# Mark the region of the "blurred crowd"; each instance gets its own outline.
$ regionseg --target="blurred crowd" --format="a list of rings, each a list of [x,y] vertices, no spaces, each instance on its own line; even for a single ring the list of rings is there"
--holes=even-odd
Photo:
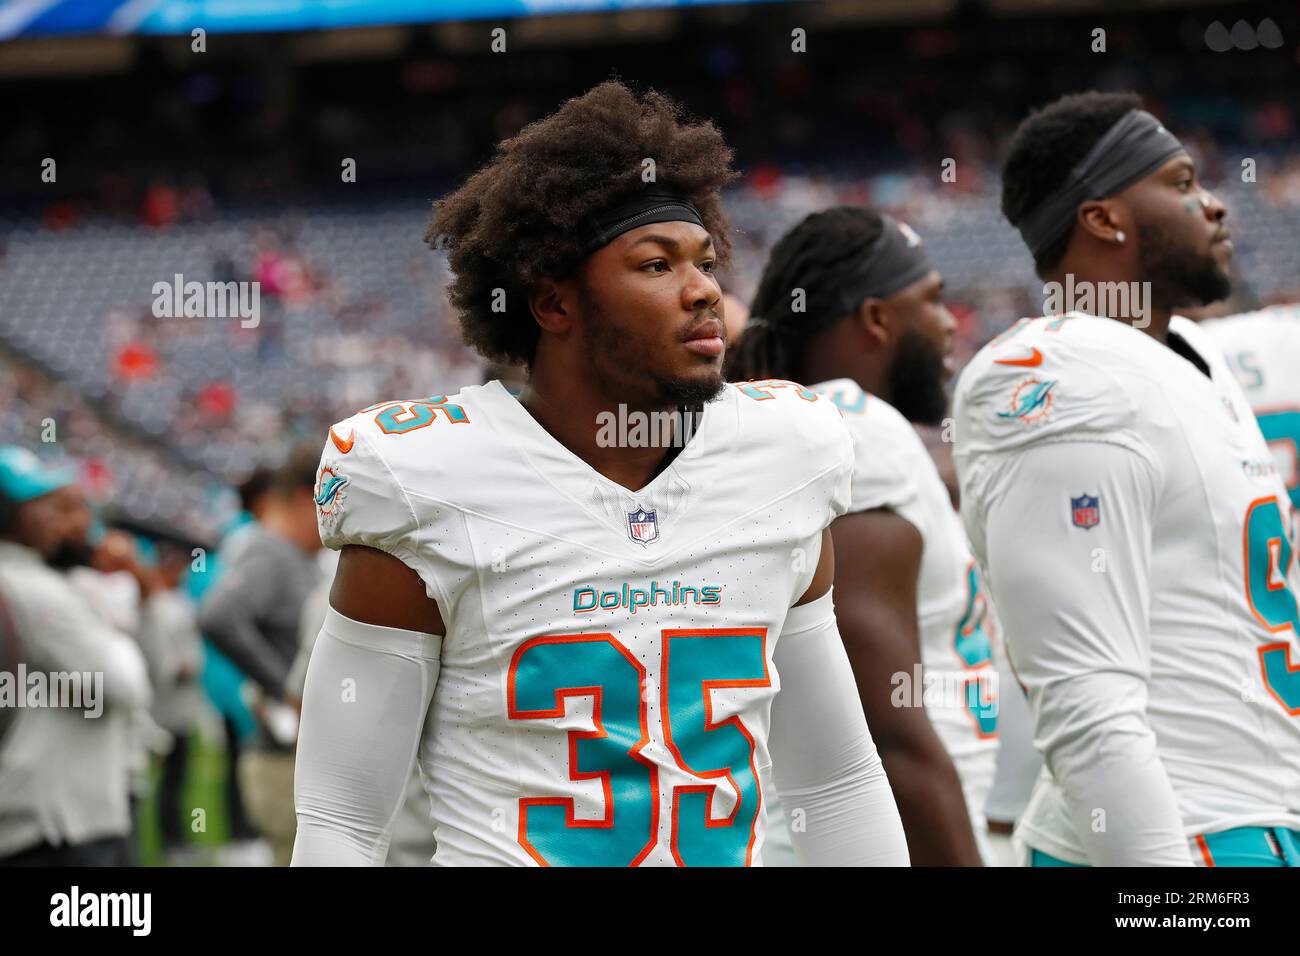
[[[0,344],[15,357],[0,362],[0,436],[57,447],[81,462],[88,490],[139,520],[157,520],[211,538],[236,512],[234,488],[257,469],[281,465],[295,446],[318,443],[327,425],[380,398],[407,399],[452,392],[483,377],[482,361],[462,347],[447,297],[445,257],[422,243],[428,200],[410,197],[348,208],[309,206],[250,213],[175,201],[134,226],[91,221],[66,230],[31,222],[10,228],[0,266]],[[754,168],[724,197],[734,228],[734,256],[722,279],[736,306],[749,302],[771,242],[809,212],[839,203],[869,203],[911,223],[924,237],[947,282],[947,299],[958,322],[958,363],[1011,321],[1040,310],[1041,288],[1014,232],[999,214],[997,176],[985,164],[958,162],[951,184],[913,167],[869,174],[799,172],[765,164]],[[1207,181],[1241,217],[1233,225],[1242,290],[1233,310],[1300,298],[1300,159],[1283,151],[1259,157],[1253,184],[1240,181],[1238,153],[1189,136]],[[175,273],[196,281],[259,283],[261,312],[254,326],[234,318],[158,317],[152,310],[154,282],[170,282]]]
[[[205,542],[216,528],[226,524],[237,512],[237,497],[228,481],[185,464],[169,448],[106,414],[105,408],[28,361],[0,352],[0,440],[15,441],[37,448],[77,470],[79,482],[92,505],[114,511],[126,518],[141,520],[165,514],[169,526]]]

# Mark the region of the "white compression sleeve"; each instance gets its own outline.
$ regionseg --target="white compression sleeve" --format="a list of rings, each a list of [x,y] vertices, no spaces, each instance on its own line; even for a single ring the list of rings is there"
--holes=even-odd
[[[803,811],[803,826],[790,828],[795,854],[804,866],[910,865],[905,837],[892,790],[866,723],[853,673],[836,624],[831,592],[822,597],[790,610],[773,656],[781,687],[772,705],[770,742],[775,786],[790,818]]]
[[[437,680],[442,637],[367,624],[350,619],[330,608],[310,659],[304,692],[294,780],[294,796],[298,821],[292,866],[383,866],[387,854],[392,822],[401,806]]]

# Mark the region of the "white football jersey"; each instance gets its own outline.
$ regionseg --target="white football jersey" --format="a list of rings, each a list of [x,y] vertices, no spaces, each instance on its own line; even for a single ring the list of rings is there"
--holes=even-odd
[[[1069,706],[1105,727],[1140,700],[1188,838],[1245,825],[1300,827],[1300,620],[1294,595],[1297,579],[1287,535],[1291,505],[1250,409],[1221,354],[1194,323],[1176,316],[1170,324],[1171,343],[1180,339],[1208,367],[1209,376],[1176,350],[1121,322],[1073,313],[1059,317],[1022,320],[979,351],[963,373],[956,391],[956,454],[966,526],[998,609],[1011,661],[1025,684],[1036,719],[1035,742],[1052,768],[1082,781],[1107,754],[1093,752],[1078,766],[1053,765],[1054,747],[1064,754],[1088,727],[1053,726],[1045,701],[1057,686],[1123,686],[1113,701],[1073,700]],[[1059,485],[1014,489],[1022,501],[1044,502],[1034,516],[987,517],[1012,490],[1018,466],[1054,443],[1062,450],[1123,448],[1143,475],[1142,494],[1103,498],[1080,477],[1063,475]],[[1017,833],[1030,846],[1072,862],[1087,862],[1078,814],[1071,815],[1051,770],[1045,769]],[[1046,575],[1019,593],[1008,590],[990,550],[1031,570],[1036,556],[1077,555],[1067,575]],[[1100,674],[1078,666],[1083,650],[1109,641],[1131,654],[1123,667]],[[1097,633],[1096,615],[1113,611],[1124,575],[1142,578],[1106,633]],[[1031,644],[1038,650],[1028,669],[1022,652]]]
[[[780,686],[772,654],[788,610],[805,592],[816,568],[822,530],[847,507],[853,445],[836,406],[792,382],[733,384],[707,406],[691,440],[668,467],[637,493],[608,480],[554,439],[504,387],[494,382],[449,396],[378,404],[332,427],[318,480],[317,500],[322,540],[332,549],[355,543],[385,550],[418,572],[446,622],[440,673],[418,753],[435,810],[436,865],[745,865],[761,861],[770,705]]]
[[[1280,305],[1216,320],[1205,320],[1200,326],[1216,341],[1240,383],[1274,456],[1294,506],[1300,509],[1300,305]]]
[[[992,653],[993,625],[978,569],[961,523],[933,460],[913,426],[890,404],[866,392],[850,379],[838,379],[813,387],[839,406],[855,442],[855,457],[850,512],[883,508],[893,511],[915,526],[923,538],[923,552],[917,588],[919,636],[925,709],[958,771],[976,835],[986,831],[983,808],[992,780],[996,758],[998,705]]]

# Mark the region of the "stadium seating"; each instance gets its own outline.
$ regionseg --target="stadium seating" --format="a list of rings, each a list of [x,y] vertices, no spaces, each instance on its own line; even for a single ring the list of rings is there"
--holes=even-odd
[[[215,217],[158,228],[93,218],[72,229],[52,230],[31,219],[0,222],[0,342],[78,394],[95,415],[114,424],[67,452],[103,459],[114,486],[106,493],[130,512],[213,530],[230,504],[224,488],[259,464],[276,464],[296,445],[318,443],[327,424],[381,397],[416,397],[436,391],[450,392],[479,379],[482,363],[459,345],[445,291],[446,260],[423,245],[428,200],[416,197],[341,208],[326,206],[220,211]],[[1035,311],[1042,290],[1018,236],[998,212],[996,179],[986,174],[987,190],[973,193],[949,190],[917,172],[858,176],[785,174],[730,189],[725,200],[737,235],[727,285],[745,301],[752,296],[770,243],[806,214],[828,205],[869,196],[918,228],[947,281],[949,299],[964,314],[958,358],[963,358],[1021,311]],[[1296,295],[1282,277],[1300,275],[1300,169],[1267,158],[1258,178],[1272,188],[1228,180],[1215,186],[1230,208],[1239,270],[1261,299]],[[188,281],[263,279],[258,327],[244,329],[239,318],[158,318],[151,314],[154,284],[180,274]],[[0,407],[7,434],[32,434],[48,411],[10,389],[8,405]]]

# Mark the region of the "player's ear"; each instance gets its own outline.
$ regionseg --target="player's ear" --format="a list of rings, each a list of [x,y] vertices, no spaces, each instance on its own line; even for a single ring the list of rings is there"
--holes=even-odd
[[[547,332],[562,334],[568,332],[572,328],[576,311],[576,291],[571,281],[543,278],[536,283],[529,297],[530,310],[540,327]]]
[[[883,300],[876,298],[866,298],[859,304],[854,320],[872,347],[882,347],[897,337],[897,331],[894,327],[894,322]]]
[[[1135,231],[1130,222],[1127,207],[1111,199],[1089,201],[1081,204],[1077,215],[1080,228],[1093,237],[1109,245],[1118,245],[1117,235],[1122,232],[1132,235]]]

